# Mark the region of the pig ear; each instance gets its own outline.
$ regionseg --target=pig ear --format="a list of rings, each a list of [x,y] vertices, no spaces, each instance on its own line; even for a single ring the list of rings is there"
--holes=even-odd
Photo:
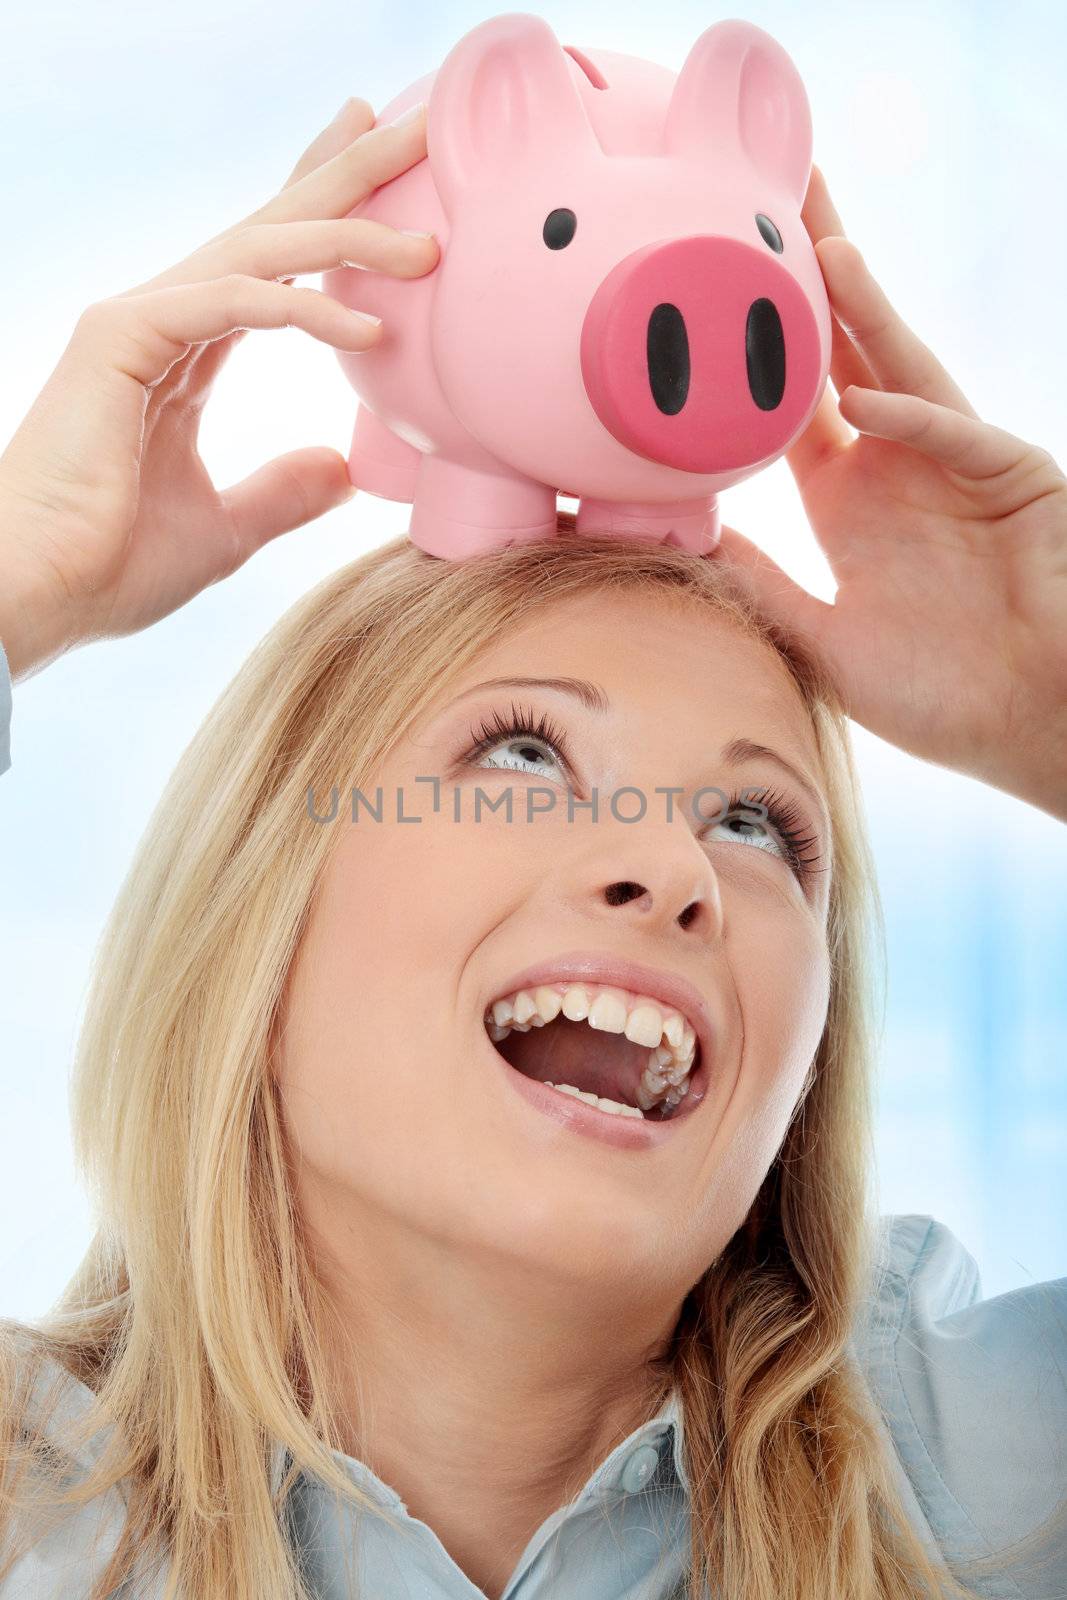
[[[435,75],[427,111],[427,153],[433,178],[447,214],[452,215],[463,190],[490,183],[557,149],[574,158],[586,147],[599,148],[566,57],[550,26],[539,16],[508,13],[491,19],[470,30],[453,48]]]
[[[716,164],[740,153],[763,178],[786,190],[800,205],[804,199],[811,168],[812,130],[808,99],[797,69],[784,49],[766,31],[744,21],[730,19],[713,24],[695,42],[679,74],[667,112],[665,140],[669,153],[699,152]]]

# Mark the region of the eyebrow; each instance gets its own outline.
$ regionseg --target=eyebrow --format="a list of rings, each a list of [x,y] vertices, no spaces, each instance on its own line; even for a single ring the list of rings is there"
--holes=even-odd
[[[610,700],[601,686],[585,680],[567,677],[552,677],[506,676],[487,680],[464,691],[452,704],[486,690],[498,688],[529,688],[553,691],[569,695],[594,712],[604,715],[610,708]],[[805,792],[819,815],[825,828],[829,831],[829,819],[825,800],[811,779],[799,768],[781,754],[773,749],[739,735],[728,742],[720,752],[720,759],[728,765],[737,765],[749,760],[768,761],[783,769]]]

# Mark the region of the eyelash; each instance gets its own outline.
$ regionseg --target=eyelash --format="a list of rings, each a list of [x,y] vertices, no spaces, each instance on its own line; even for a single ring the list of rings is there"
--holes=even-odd
[[[751,786],[730,795],[728,810],[720,821],[724,821],[735,812],[754,811],[758,806],[766,811],[766,819],[778,834],[784,847],[787,862],[802,881],[813,875],[821,858],[817,850],[810,852],[818,842],[814,833],[805,832],[803,815],[789,798],[776,791],[765,789],[753,792]],[[470,729],[471,746],[465,759],[473,761],[485,754],[497,743],[518,738],[533,738],[551,747],[570,779],[574,782],[575,774],[568,743],[564,732],[543,713],[535,721],[534,712],[512,705],[508,716],[496,711],[490,721],[482,721],[478,729]]]

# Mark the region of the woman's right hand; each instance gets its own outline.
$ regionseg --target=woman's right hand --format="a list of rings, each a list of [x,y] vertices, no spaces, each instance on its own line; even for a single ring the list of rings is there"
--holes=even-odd
[[[426,155],[425,111],[406,124],[376,128],[368,103],[354,98],[310,145],[277,195],[156,278],[86,308],[58,364],[0,458],[0,638],[14,679],[42,665],[76,643],[136,632],[176,609],[212,583],[231,574],[267,541],[315,519],[353,494],[344,456],[329,447],[308,447],[277,457],[228,489],[216,489],[196,449],[199,419],[219,367],[247,329],[297,326],[333,347],[355,352],[376,345],[383,331],[323,292],[291,283],[294,276],[324,271],[345,263],[400,277],[419,277],[439,261],[437,242],[347,214],[377,188]]]

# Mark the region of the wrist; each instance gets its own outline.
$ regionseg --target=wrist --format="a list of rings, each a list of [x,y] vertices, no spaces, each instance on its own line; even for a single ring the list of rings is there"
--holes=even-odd
[[[1025,750],[1017,748],[1011,761],[1000,760],[989,763],[984,771],[977,774],[981,780],[1067,823],[1067,705],[1063,710],[1044,719],[1040,736],[1020,743],[1026,745]]]
[[[62,581],[19,533],[31,521],[32,513],[8,486],[0,482],[0,636],[13,682],[40,669],[81,641],[83,635],[72,598],[64,592]]]
[[[1067,824],[1067,754],[1060,752],[1058,764],[1051,761],[1048,767],[1040,773],[1013,777],[1011,782],[1005,782],[1001,786],[1008,792]]]

